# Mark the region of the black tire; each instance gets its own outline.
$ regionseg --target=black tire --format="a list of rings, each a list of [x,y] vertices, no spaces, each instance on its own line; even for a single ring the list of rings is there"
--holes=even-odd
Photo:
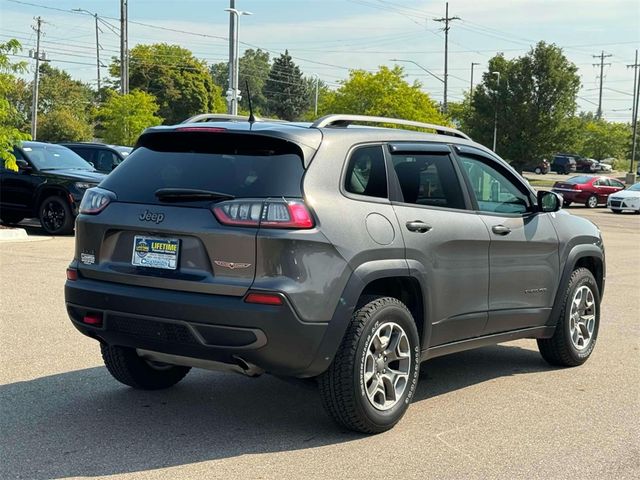
[[[534,173],[538,175],[542,174],[543,173],[541,168],[539,167],[537,167],[534,169]]]
[[[620,209],[611,209],[612,212],[616,214],[621,214],[622,212],[622,210]]]
[[[338,423],[349,429],[364,433],[380,433],[391,429],[404,415],[414,395],[419,376],[420,346],[418,333],[414,319],[405,305],[397,299],[390,297],[380,297],[370,301],[355,311],[336,355],[328,370],[318,377],[318,383],[323,405],[332,418]],[[402,328],[408,340],[409,362],[407,383],[397,402],[387,410],[382,410],[375,407],[369,399],[365,390],[364,373],[367,350],[375,332],[388,322],[393,322]]]
[[[539,350],[543,358],[551,365],[571,367],[581,365],[589,358],[596,344],[600,318],[600,298],[598,286],[591,272],[585,268],[579,268],[573,272],[564,296],[562,307],[554,335],[550,338],[537,340]],[[594,307],[595,323],[589,344],[581,350],[576,347],[571,339],[571,306],[576,291],[585,285],[591,290],[594,300]]]
[[[17,214],[6,213],[2,213],[0,217],[1,222],[4,224],[16,224],[23,220],[25,217],[21,215]]]
[[[74,226],[74,219],[68,202],[62,197],[54,195],[44,199],[40,204],[38,217],[42,227],[49,235],[64,235],[72,233]]]
[[[585,202],[585,206],[589,208],[596,208],[598,205],[598,200],[596,195],[590,195]]]
[[[137,355],[136,351],[131,348],[101,344],[101,352],[105,365],[110,373],[115,379],[124,384],[137,389],[148,390],[155,390],[168,388],[174,385],[184,378],[190,370],[190,367],[167,365],[160,365],[156,367]]]
[[[565,208],[570,206],[572,202],[568,201],[563,201],[563,207]]]

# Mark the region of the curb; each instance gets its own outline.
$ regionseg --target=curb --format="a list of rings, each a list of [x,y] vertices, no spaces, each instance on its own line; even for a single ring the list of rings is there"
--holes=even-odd
[[[2,228],[4,229],[0,229],[0,241],[7,241],[26,240],[29,238],[25,229],[21,228],[12,228],[6,229]]]

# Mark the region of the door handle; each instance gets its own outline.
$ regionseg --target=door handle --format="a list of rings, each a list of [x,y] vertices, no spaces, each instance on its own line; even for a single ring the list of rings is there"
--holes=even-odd
[[[428,226],[428,225],[421,221],[408,221],[406,224],[407,229],[411,231],[421,233],[425,233],[429,231],[432,227]]]
[[[511,233],[511,229],[503,225],[496,225],[492,227],[493,234],[494,233],[502,236],[510,234]]]

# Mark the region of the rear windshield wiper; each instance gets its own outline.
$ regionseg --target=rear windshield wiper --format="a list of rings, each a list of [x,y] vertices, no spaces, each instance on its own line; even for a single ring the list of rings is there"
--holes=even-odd
[[[214,200],[230,200],[235,198],[234,196],[226,193],[206,190],[183,188],[163,188],[155,191],[155,196],[162,201],[191,201]]]

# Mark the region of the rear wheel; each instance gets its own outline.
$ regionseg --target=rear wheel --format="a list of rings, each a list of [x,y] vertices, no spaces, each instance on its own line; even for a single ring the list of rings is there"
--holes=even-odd
[[[565,208],[570,206],[572,202],[568,201],[563,201],[563,207],[565,207]]]
[[[598,286],[591,272],[585,268],[579,268],[573,272],[563,299],[563,303],[558,322],[553,337],[546,339],[538,339],[537,341],[540,353],[545,360],[552,365],[565,366],[577,366],[583,364],[589,357],[594,349],[598,333],[600,313],[600,300]]]
[[[105,365],[112,376],[121,383],[137,389],[150,390],[164,389],[174,385],[184,378],[189,371],[190,367],[179,366],[150,362],[137,355],[135,349],[101,344],[101,352]]]
[[[541,168],[540,167],[536,167],[534,170],[534,174],[535,173],[539,175],[543,173]]]
[[[46,198],[40,205],[39,214],[39,220],[44,230],[51,235],[64,235],[73,232],[74,220],[70,207],[67,202],[62,197],[54,195]]]
[[[596,195],[592,195],[588,197],[585,203],[585,206],[589,208],[596,208],[598,205],[598,199]]]
[[[412,400],[418,380],[420,355],[418,332],[413,317],[404,304],[395,298],[383,297],[372,300],[355,312],[340,347],[330,367],[318,379],[321,397],[326,410],[336,421],[349,429],[365,433],[379,433],[390,429],[402,418]]]

